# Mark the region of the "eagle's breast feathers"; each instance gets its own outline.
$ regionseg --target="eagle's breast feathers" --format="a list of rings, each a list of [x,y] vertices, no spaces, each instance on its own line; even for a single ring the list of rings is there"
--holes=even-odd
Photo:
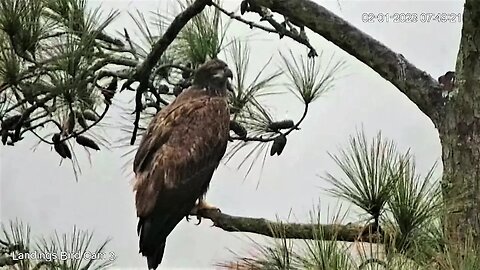
[[[157,114],[147,129],[141,143],[134,162],[134,171],[137,177],[133,188],[136,192],[136,201],[137,213],[139,217],[147,215],[153,210],[157,197],[162,190],[175,188],[185,182],[190,180],[192,175],[203,169],[215,169],[225,152],[229,134],[229,114],[227,101],[224,97],[210,96],[204,91],[196,89],[187,89],[175,101]]]

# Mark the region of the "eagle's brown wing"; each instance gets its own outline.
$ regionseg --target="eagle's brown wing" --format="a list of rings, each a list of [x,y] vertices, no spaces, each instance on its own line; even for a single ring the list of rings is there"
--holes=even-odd
[[[140,237],[140,252],[146,256],[150,264],[154,267],[161,262],[166,238],[174,228],[193,208],[196,200],[206,192],[212,176],[225,152],[229,133],[229,118],[228,105],[225,98],[205,96],[192,98],[186,92],[156,116],[150,124],[137,152],[134,163],[134,169],[136,176],[135,186],[137,215],[140,219],[138,226]]]
[[[133,171],[137,174],[137,172],[145,171],[145,166],[151,165],[151,155],[157,152],[151,150],[158,150],[166,141],[169,138],[171,130],[171,126],[175,122],[171,120],[177,118],[179,114],[179,110],[189,102],[196,98],[201,98],[205,96],[203,92],[191,87],[182,92],[175,100],[155,115],[148,127],[140,143],[135,156],[133,167]]]

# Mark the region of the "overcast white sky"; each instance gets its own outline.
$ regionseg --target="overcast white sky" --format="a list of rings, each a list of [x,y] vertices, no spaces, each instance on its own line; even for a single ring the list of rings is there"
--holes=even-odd
[[[402,150],[410,148],[416,157],[418,169],[423,173],[440,159],[441,151],[438,134],[430,120],[398,90],[366,66],[317,35],[308,33],[313,46],[324,53],[325,63],[334,52],[336,59],[346,61],[346,67],[337,80],[334,88],[313,104],[301,130],[291,135],[286,148],[280,157],[268,157],[262,173],[257,165],[244,182],[245,170],[236,170],[240,156],[231,163],[220,166],[213,179],[207,199],[228,214],[275,219],[276,215],[286,218],[291,209],[295,216],[294,221],[308,221],[308,213],[320,198],[323,210],[334,207],[339,202],[321,190],[329,185],[317,176],[329,172],[336,175],[340,172],[326,152],[336,153],[339,146],[346,145],[349,136],[362,126],[370,137],[380,130],[386,137],[395,141]],[[116,253],[116,266],[120,268],[146,268],[146,262],[138,253],[137,223],[130,175],[125,174],[122,169],[127,159],[120,157],[126,150],[114,148],[93,154],[91,166],[82,149],[78,149],[82,170],[79,182],[75,181],[70,164],[66,162],[59,166],[60,158],[50,147],[40,146],[35,152],[30,149],[37,141],[31,136],[14,147],[0,147],[0,220],[4,222],[17,218],[30,224],[35,235],[49,235],[55,229],[62,233],[71,231],[73,226],[94,231],[96,240],[112,238],[107,250]],[[376,23],[365,24],[361,20],[362,13],[427,12],[447,12],[462,13],[463,1],[385,1],[316,1],[404,56],[418,67],[437,77],[454,68],[461,32],[461,23],[422,23],[410,24]],[[213,269],[212,264],[232,257],[230,249],[242,254],[252,249],[252,242],[248,237],[259,240],[263,238],[241,233],[227,233],[212,227],[207,220],[199,226],[182,221],[169,237],[163,264],[159,269]],[[230,36],[249,38],[251,49],[251,76],[255,75],[270,57],[274,57],[270,70],[281,64],[278,51],[286,52],[290,48],[298,53],[305,53],[305,48],[285,38],[278,41],[278,36],[250,30],[247,26],[234,22],[229,31]],[[106,10],[114,8],[121,10],[123,15],[112,24],[115,29],[128,28],[134,34],[133,24],[125,13],[136,8],[143,12],[159,10],[164,11],[174,1],[99,1]],[[292,95],[283,95],[269,101],[271,112],[280,119],[287,117],[297,119],[304,108]],[[120,122],[119,109],[108,113],[108,123],[112,125]],[[227,10],[235,10],[241,1],[224,1]],[[106,132],[111,139],[121,135],[118,130],[110,128]],[[256,15],[247,17],[258,20]],[[132,170],[129,163],[126,171]],[[170,16],[173,9],[169,7]]]

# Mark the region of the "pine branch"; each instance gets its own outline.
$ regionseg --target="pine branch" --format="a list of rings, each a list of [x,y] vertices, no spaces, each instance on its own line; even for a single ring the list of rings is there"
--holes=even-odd
[[[20,140],[21,129],[24,123],[36,109],[43,107],[45,107],[45,103],[53,99],[55,95],[51,94],[47,94],[44,98],[36,100],[35,104],[30,107],[23,112],[16,126],[13,137],[12,138],[12,142],[14,143]]]
[[[215,210],[200,210],[200,217],[210,219],[214,226],[228,232],[243,232],[252,233],[272,237],[279,237],[275,233],[275,228],[282,228],[282,232],[281,237],[291,239],[316,239],[331,240],[351,242],[381,242],[383,239],[373,235],[369,236],[361,233],[365,231],[365,227],[353,224],[341,225],[343,224],[313,224],[291,223],[275,222],[262,218],[257,218],[234,216],[222,213]]]
[[[201,12],[202,12],[206,5],[211,4],[211,0],[196,0],[193,4],[186,8],[183,12],[176,16],[161,38],[153,45],[151,51],[137,69],[132,79],[139,81],[140,83],[136,91],[136,99],[135,97],[136,106],[135,111],[136,115],[130,144],[133,145],[137,137],[138,127],[141,112],[143,107],[141,103],[141,96],[148,88],[149,80],[152,70],[168,47],[174,40],[185,25],[194,17]],[[128,80],[122,87],[122,89],[128,88],[134,80]]]
[[[72,138],[76,137],[84,133],[93,127],[99,124],[103,119],[106,115],[109,110],[110,106],[110,105],[106,103],[105,106],[104,110],[97,120],[92,123],[85,128],[84,127],[81,131],[75,132],[75,131],[71,134],[60,140],[59,142],[63,142],[71,138]],[[53,142],[52,143],[53,145]]]
[[[264,136],[230,136],[229,139],[231,141],[238,140],[236,141],[251,142],[262,142],[264,143],[273,141],[280,136],[288,136],[292,131],[300,129],[300,125],[304,120],[308,112],[309,107],[307,102],[304,108],[304,111],[300,119],[291,127],[285,132],[276,131],[277,135],[275,136],[264,137]]]
[[[107,65],[117,65],[129,67],[136,67],[138,63],[137,61],[132,59],[116,56],[112,55],[97,61],[89,68],[89,71],[95,72],[104,67]]]

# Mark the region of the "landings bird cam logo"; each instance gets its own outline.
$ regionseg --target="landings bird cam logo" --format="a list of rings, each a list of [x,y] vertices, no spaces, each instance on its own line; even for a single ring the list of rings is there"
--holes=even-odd
[[[63,261],[70,260],[98,260],[113,261],[117,258],[114,252],[92,252],[88,251],[82,252],[68,252],[64,251],[54,252],[45,251],[19,252],[17,251],[13,253],[12,259],[15,261],[28,260],[45,261],[49,262],[57,260]]]

